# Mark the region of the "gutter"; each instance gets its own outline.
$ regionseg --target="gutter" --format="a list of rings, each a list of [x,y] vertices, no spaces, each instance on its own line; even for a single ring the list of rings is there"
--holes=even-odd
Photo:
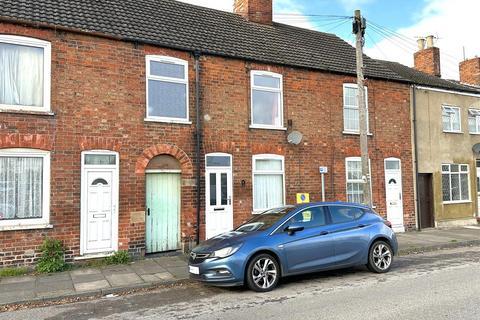
[[[201,202],[201,146],[202,140],[201,129],[202,131],[200,112],[200,65],[199,61],[201,53],[198,51],[194,51],[195,69],[195,98],[196,120],[196,134],[195,132],[196,140],[195,150],[196,164],[196,230],[196,243],[199,244],[200,240],[200,224]]]
[[[413,125],[414,147],[414,151],[415,171],[414,175],[416,192],[415,193],[415,202],[417,214],[417,227],[418,231],[421,231],[421,217],[422,213],[421,213],[418,194],[419,190],[418,175],[418,141],[417,134],[416,105],[416,91],[417,87],[414,85],[412,85],[412,101],[413,99],[412,107],[413,111],[412,119]]]

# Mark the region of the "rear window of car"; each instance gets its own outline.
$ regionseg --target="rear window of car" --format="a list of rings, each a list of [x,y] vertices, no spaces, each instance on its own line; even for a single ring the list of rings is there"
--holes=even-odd
[[[348,206],[330,206],[329,209],[333,225],[334,224],[339,223],[343,223],[353,221],[361,217],[365,212],[365,210],[361,208]]]

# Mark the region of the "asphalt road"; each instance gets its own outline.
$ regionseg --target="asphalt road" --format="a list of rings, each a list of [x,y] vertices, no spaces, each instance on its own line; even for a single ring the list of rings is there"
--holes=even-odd
[[[383,319],[480,319],[480,247],[471,247],[398,257],[390,273],[381,275],[373,274],[362,268],[320,273],[286,279],[278,289],[270,293],[260,294],[243,289],[223,289],[207,287],[197,284],[189,284],[166,289],[162,289],[120,297],[106,298],[91,301],[9,312],[0,314],[0,320],[11,319],[193,319],[289,319]]]

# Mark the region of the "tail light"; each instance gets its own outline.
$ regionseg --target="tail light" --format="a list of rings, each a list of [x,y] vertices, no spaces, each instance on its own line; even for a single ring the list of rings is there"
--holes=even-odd
[[[390,228],[392,228],[392,223],[389,221],[385,219],[384,222],[384,224]]]

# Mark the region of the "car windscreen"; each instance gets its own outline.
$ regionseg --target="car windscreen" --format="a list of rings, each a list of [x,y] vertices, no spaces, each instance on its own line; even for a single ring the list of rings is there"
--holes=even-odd
[[[262,213],[255,216],[251,219],[237,228],[235,231],[242,232],[247,232],[262,231],[267,229],[277,222],[278,220],[282,218],[296,208],[293,206],[287,206],[289,207],[284,207],[272,209],[266,211]]]

